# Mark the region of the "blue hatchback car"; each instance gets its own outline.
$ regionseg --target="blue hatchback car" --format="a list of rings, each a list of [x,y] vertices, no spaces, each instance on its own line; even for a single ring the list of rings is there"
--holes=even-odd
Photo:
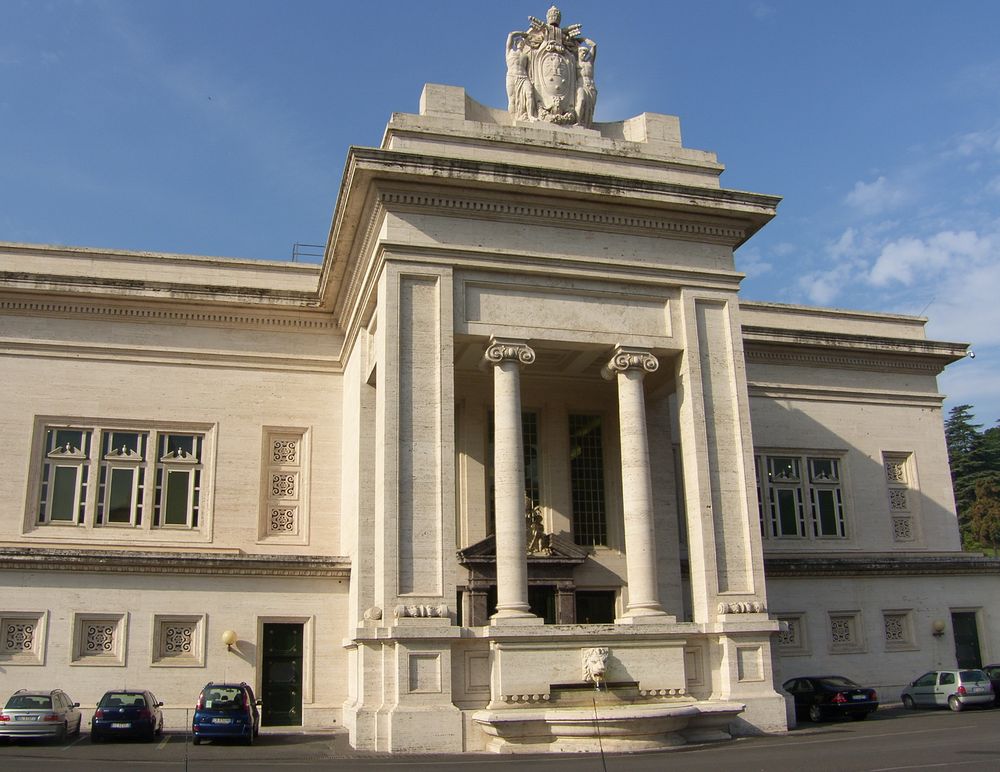
[[[159,702],[151,692],[143,690],[108,691],[99,702],[91,722],[91,741],[95,743],[105,739],[116,737],[137,737],[150,741],[163,732],[162,702]]]
[[[246,744],[252,744],[259,732],[260,718],[259,707],[261,702],[255,698],[252,688],[246,683],[233,684],[219,683],[209,683],[202,690],[195,710],[192,727],[194,745],[198,745],[204,739],[218,739],[233,738],[242,740]]]

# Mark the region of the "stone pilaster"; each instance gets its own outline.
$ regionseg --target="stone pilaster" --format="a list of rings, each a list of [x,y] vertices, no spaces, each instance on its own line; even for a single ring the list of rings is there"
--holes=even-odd
[[[628,586],[628,604],[624,614],[625,618],[666,615],[659,602],[656,564],[652,485],[650,470],[643,379],[647,373],[655,372],[659,365],[658,360],[649,352],[618,347],[601,373],[607,380],[616,379],[618,388],[625,544]]]
[[[494,375],[494,459],[496,570],[498,598],[496,614],[491,619],[492,623],[522,619],[535,619],[528,604],[524,491],[524,474],[520,392],[520,368],[534,361],[535,353],[525,342],[500,340],[492,338],[485,352],[484,364],[492,366]]]

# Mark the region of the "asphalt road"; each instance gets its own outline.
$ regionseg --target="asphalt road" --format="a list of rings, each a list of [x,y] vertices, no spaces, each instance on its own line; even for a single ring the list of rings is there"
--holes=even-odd
[[[752,771],[807,772],[904,772],[912,770],[1000,770],[1000,709],[957,712],[933,710],[909,712],[899,708],[883,709],[864,722],[833,722],[804,726],[785,735],[737,739],[731,742],[628,755],[572,754],[540,756],[503,756],[491,754],[467,754],[460,756],[395,756],[351,751],[343,733],[303,735],[264,734],[253,747],[214,743],[193,746],[183,735],[169,735],[154,743],[131,742],[91,744],[87,735],[60,743],[24,743],[0,745],[0,769],[5,772],[40,771],[106,772],[115,769],[144,772],[289,769],[302,770],[362,770],[366,772],[396,772],[427,769],[531,772],[639,772],[669,770],[701,772]]]

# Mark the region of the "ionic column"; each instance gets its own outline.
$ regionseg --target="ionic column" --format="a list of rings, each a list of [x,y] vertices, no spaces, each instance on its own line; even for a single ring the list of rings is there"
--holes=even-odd
[[[534,361],[536,353],[524,342],[499,340],[493,337],[485,351],[484,363],[494,366],[494,464],[497,609],[491,621],[510,619],[535,619],[528,604],[524,488],[523,443],[520,392],[520,367]]]
[[[643,380],[645,375],[658,370],[658,361],[650,352],[625,349],[619,346],[601,373],[607,380],[616,379],[618,388],[625,546],[629,601],[624,617],[666,615],[659,602],[656,566],[652,487],[649,460]]]

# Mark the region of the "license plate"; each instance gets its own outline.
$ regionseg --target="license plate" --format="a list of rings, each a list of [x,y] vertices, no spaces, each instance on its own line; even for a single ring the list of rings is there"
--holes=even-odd
[[[862,701],[866,700],[866,696],[864,695],[852,695],[851,699],[857,701]]]
[[[231,724],[233,719],[228,718],[213,718],[212,721],[213,724]]]
[[[131,728],[131,724],[127,722],[122,723],[112,723],[110,728],[117,729],[127,729]]]
[[[975,694],[979,694],[984,692],[985,691],[983,687],[973,687],[972,692]]]
[[[28,715],[22,715],[20,716],[15,716],[15,720],[20,721],[36,721],[38,716]]]

